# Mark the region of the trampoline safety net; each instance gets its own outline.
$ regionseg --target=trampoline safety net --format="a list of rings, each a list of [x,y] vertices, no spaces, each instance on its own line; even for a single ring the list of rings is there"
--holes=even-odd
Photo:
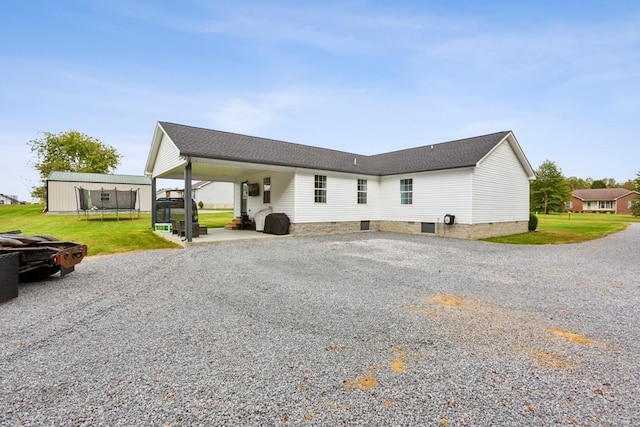
[[[97,190],[91,190],[80,187],[76,187],[77,195],[78,212],[82,211],[86,212],[98,212],[103,213],[109,211],[114,212],[127,211],[131,212],[137,210],[138,194],[139,189],[124,190],[112,189],[106,189],[102,188]]]

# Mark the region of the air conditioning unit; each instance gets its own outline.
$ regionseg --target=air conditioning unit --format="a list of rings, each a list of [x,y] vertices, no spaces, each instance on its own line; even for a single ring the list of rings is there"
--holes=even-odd
[[[455,220],[455,215],[447,214],[444,217],[444,223],[447,225],[453,225]]]

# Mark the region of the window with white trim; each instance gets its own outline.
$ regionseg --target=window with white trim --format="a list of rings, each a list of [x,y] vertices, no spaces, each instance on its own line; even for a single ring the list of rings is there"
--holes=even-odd
[[[412,195],[412,179],[400,179],[400,187],[401,205],[411,205],[413,200]]]
[[[357,182],[357,203],[360,204],[367,204],[367,180],[362,179],[358,179]]]
[[[270,198],[270,189],[271,191],[270,177],[267,177],[263,178],[263,203],[268,204],[266,203],[271,203]]]
[[[314,182],[314,203],[326,203],[327,197],[327,177],[323,175],[315,175]]]

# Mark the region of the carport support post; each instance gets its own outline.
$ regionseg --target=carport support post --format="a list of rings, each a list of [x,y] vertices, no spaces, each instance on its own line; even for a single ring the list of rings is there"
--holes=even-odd
[[[185,217],[185,224],[186,228],[185,233],[185,237],[187,242],[192,242],[193,234],[193,224],[192,220],[193,212],[191,200],[192,200],[192,165],[191,160],[189,157],[185,166],[184,174],[185,184],[184,188],[185,190],[184,195]]]
[[[156,178],[152,176],[151,183],[151,210],[152,208],[151,215],[151,226],[152,230],[155,230],[155,223],[157,222],[156,201]]]

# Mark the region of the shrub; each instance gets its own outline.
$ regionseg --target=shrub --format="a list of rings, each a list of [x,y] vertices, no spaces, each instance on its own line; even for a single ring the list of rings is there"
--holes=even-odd
[[[538,219],[536,215],[532,213],[530,213],[528,228],[529,231],[534,231],[537,229]]]
[[[198,204],[199,209],[203,209],[204,204],[203,201],[199,201]]]

